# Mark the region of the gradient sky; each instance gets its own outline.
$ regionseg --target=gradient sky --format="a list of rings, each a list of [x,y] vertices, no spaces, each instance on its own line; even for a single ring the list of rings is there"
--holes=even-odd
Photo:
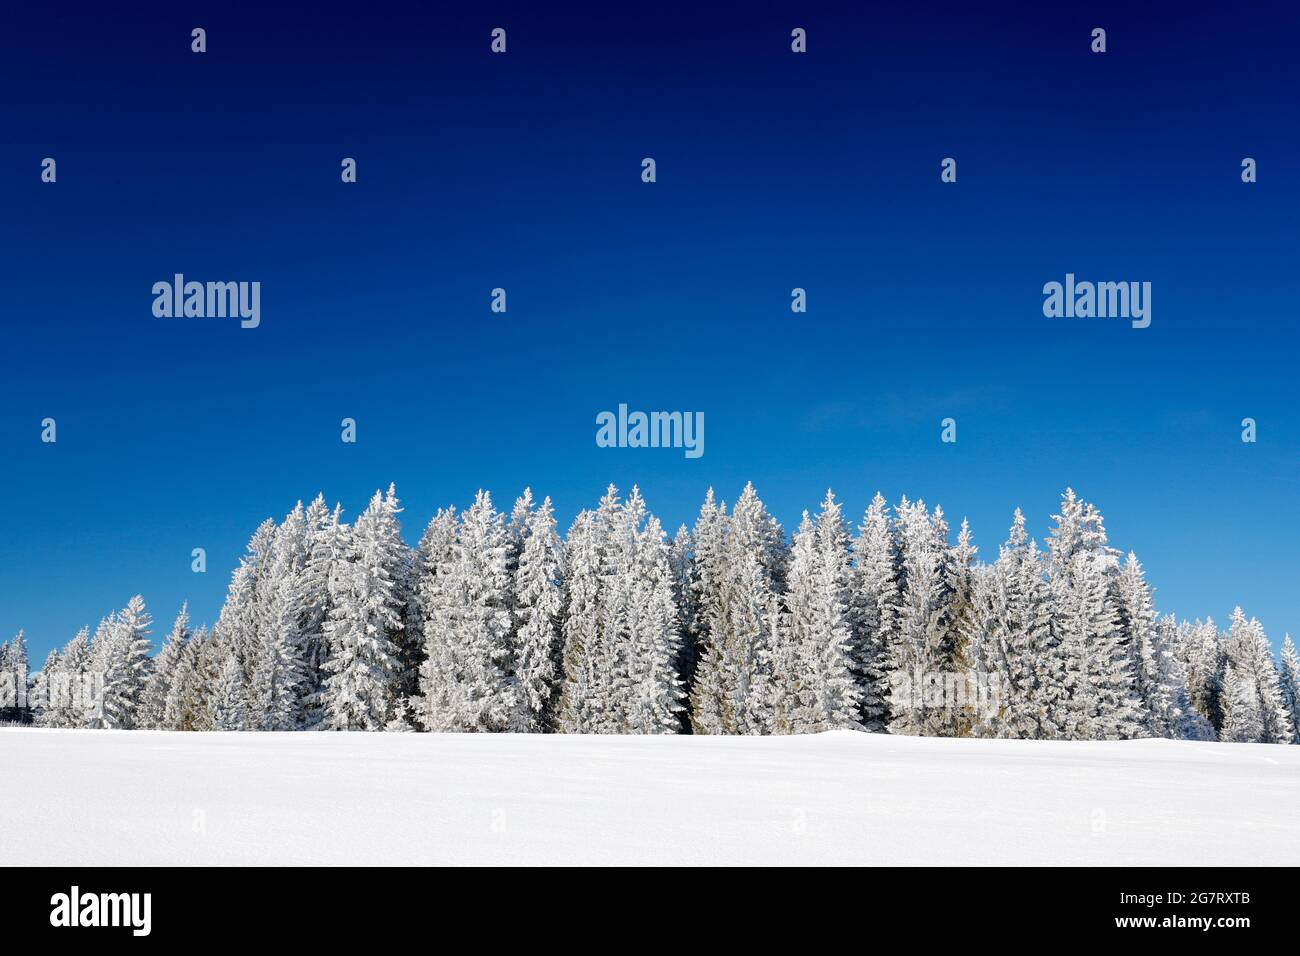
[[[1225,622],[1236,603],[1261,619],[1275,643],[1300,627],[1296,330],[1300,72],[1296,7],[1126,9],[1129,5],[926,5],[916,13],[752,3],[722,7],[652,4],[635,17],[583,10],[542,18],[520,5],[425,15],[306,14],[280,3],[236,15],[173,4],[147,16],[103,8],[7,11],[0,26],[0,247],[6,300],[0,368],[0,497],[10,508],[0,540],[0,635],[26,628],[34,660],[142,592],[162,634],[185,598],[197,623],[214,620],[236,559],[257,522],[321,491],[355,517],[375,488],[396,481],[412,543],[435,509],[489,488],[505,511],[524,485],[553,497],[564,525],[611,483],[639,486],[669,528],[693,519],[708,485],[730,502],[749,478],[789,532],[832,486],[856,523],[873,492],[922,498],[972,522],[982,557],[994,557],[1018,504],[1040,539],[1067,484],[1101,508],[1113,543],[1144,560],[1160,610]],[[155,319],[150,286],[178,271],[193,279],[261,281],[262,327],[243,331],[235,320]],[[1151,281],[1154,321],[1142,331],[1121,320],[1044,318],[1041,287],[1070,271],[1082,279]],[[704,411],[706,451],[596,448],[594,415],[623,403],[634,409]],[[493,26],[510,31],[506,56],[487,52]],[[209,53],[189,53],[191,27],[207,28]],[[789,52],[791,27],[809,30],[809,53]],[[339,182],[341,157],[358,159],[359,183]],[[508,289],[508,314],[489,312],[490,289]],[[791,287],[808,289],[808,313],[789,312]],[[1108,53],[1089,53],[1092,27],[1108,29]],[[190,573],[191,548],[207,548],[208,574]],[[358,444],[338,440],[343,416],[358,420]],[[1242,157],[1258,159],[1259,183],[1240,182]],[[44,156],[58,159],[58,184],[38,180]],[[944,156],[958,159],[958,183],[938,181]],[[40,443],[40,421],[57,418],[58,444]],[[642,157],[658,160],[658,183],[640,183]],[[1258,444],[1239,440],[1244,416],[1258,419]],[[958,443],[939,442],[943,417],[958,420]]]

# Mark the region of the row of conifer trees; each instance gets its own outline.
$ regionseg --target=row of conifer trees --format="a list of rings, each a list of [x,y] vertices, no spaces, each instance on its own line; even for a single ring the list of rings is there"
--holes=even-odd
[[[910,734],[1058,739],[1122,739],[1147,736],[1284,743],[1297,741],[1299,663],[1288,635],[1278,663],[1260,624],[1237,609],[1225,634],[1212,621],[1182,622],[1158,616],[1140,563],[1110,547],[1099,511],[1067,489],[1043,550],[1030,538],[1019,509],[995,559],[980,563],[965,520],[953,540],[943,510],[904,498],[891,508],[878,493],[854,530],[831,493],[789,539],[748,484],[730,510],[709,491],[694,527],[668,537],[636,488],[624,499],[612,488],[560,536],[551,502],[525,492],[505,516],[482,491],[468,509],[438,511],[414,549],[402,540],[396,491],[379,492],[351,525],[321,497],[257,528],[233,576],[216,625],[193,630],[184,607],[156,655],[151,653],[149,615],[140,596],[47,658],[32,687],[37,722],[47,726],[204,730],[408,730],[493,732],[778,734],[850,729]],[[27,672],[22,634],[0,649],[0,670]]]

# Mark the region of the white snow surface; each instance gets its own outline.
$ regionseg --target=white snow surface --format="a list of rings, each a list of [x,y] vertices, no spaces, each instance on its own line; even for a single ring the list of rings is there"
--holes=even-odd
[[[523,864],[1056,864],[1293,865],[1300,862],[1300,747],[1165,741],[1063,742],[932,739],[841,732],[799,737],[753,737],[117,732],[0,729],[0,865]]]

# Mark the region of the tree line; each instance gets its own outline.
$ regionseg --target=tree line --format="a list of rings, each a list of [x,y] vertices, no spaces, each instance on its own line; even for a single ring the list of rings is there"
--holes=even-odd
[[[379,493],[350,525],[321,497],[255,529],[214,626],[193,629],[185,606],[154,656],[150,616],[139,596],[50,655],[30,683],[36,723],[47,727],[191,730],[788,734],[843,729],[922,735],[1068,739],[1168,738],[1280,743],[1300,742],[1300,662],[1288,634],[1278,662],[1260,623],[1237,608],[1225,633],[1210,620],[1188,623],[1159,615],[1137,556],[1112,548],[1097,508],[1066,490],[1042,550],[1029,536],[1019,508],[994,561],[981,562],[964,519],[954,540],[942,509],[905,498],[891,507],[877,493],[854,530],[831,492],[788,538],[749,484],[730,509],[709,490],[694,526],[668,536],[635,487],[624,499],[613,486],[560,536],[552,504],[525,491],[507,516],[481,491],[466,510],[440,509],[413,549],[402,539],[395,488]],[[22,633],[0,648],[0,672],[28,674]],[[953,693],[961,686],[979,686],[982,694]]]

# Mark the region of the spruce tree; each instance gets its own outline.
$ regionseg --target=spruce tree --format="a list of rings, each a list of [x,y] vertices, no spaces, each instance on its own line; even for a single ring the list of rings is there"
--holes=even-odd
[[[303,729],[305,719],[306,687],[306,666],[300,636],[294,626],[287,622],[270,635],[271,645],[264,650],[250,687],[249,698],[250,721],[256,729],[268,731],[289,731]]]
[[[631,639],[628,628],[632,600],[630,572],[635,560],[635,532],[644,516],[644,503],[638,494],[630,504],[636,513],[629,515],[629,508],[620,499],[617,488],[610,484],[594,512],[598,549],[599,589],[596,640],[589,649],[594,677],[589,725],[584,732],[610,734],[623,733],[623,704],[630,691],[627,663]]]
[[[132,729],[136,727],[140,699],[151,668],[149,630],[152,623],[141,596],[135,595],[126,607],[111,619],[102,636],[97,634],[95,642],[95,668],[103,674],[102,705],[95,726],[113,729]]]
[[[23,631],[21,629],[11,642],[0,643],[0,721],[19,721],[23,719],[29,703],[26,692],[28,672]]]
[[[769,515],[751,483],[746,485],[727,522],[718,525],[723,535],[714,565],[708,572],[717,588],[703,631],[705,635],[692,692],[692,725],[696,734],[761,734],[773,731],[772,648],[768,645],[773,623],[767,618],[783,586],[786,558],[783,534],[778,523]]]
[[[839,504],[828,490],[815,522],[805,513],[793,541],[787,580],[786,607],[775,657],[777,697],[775,723],[779,733],[808,733],[826,730],[860,728],[860,694],[854,670],[856,664],[852,608],[852,574],[848,530]]]
[[[1053,669],[1060,675],[1065,693],[1055,695],[1062,708],[1053,718],[1067,739],[1127,739],[1145,734],[1145,721],[1137,691],[1137,667],[1128,636],[1121,626],[1117,603],[1118,552],[1109,546],[1101,514],[1067,488],[1054,529],[1049,536],[1049,576],[1053,607],[1053,648],[1062,659]]]
[[[187,603],[183,605],[162,647],[155,658],[153,669],[145,683],[141,698],[137,725],[143,729],[169,729],[166,722],[166,701],[177,670],[191,636]]]
[[[439,575],[450,572],[458,538],[458,514],[453,506],[438,511],[428,524],[412,556],[412,598],[407,610],[407,624],[422,641],[417,682],[417,697],[412,702],[411,713],[417,727],[429,730],[427,689],[437,678],[435,673],[437,648],[441,638],[437,625],[429,623],[435,610],[444,599],[439,590]]]
[[[201,665],[201,657],[206,639],[206,631],[201,627],[182,647],[164,704],[162,728],[175,731],[191,731],[201,729],[206,722],[200,715],[204,710]]]
[[[62,668],[61,654],[55,649],[51,649],[34,681],[32,689],[31,706],[33,714],[33,722],[38,726],[51,726],[52,703],[51,684],[57,680]]]
[[[397,515],[401,511],[392,485],[386,494],[377,490],[365,512],[355,522],[350,537],[348,554],[332,576],[331,607],[325,627],[330,653],[323,692],[325,726],[332,730],[381,731],[389,721],[397,699],[393,691],[399,668],[398,650],[406,597],[404,584],[408,579],[409,555],[401,538]]]
[[[898,545],[883,496],[877,491],[867,509],[852,546],[854,560],[852,606],[854,626],[854,668],[861,692],[861,717],[863,726],[870,731],[880,732],[886,729],[890,720],[889,701],[889,671],[893,645],[897,642],[900,598],[900,563]]]
[[[1279,686],[1291,733],[1289,743],[1300,743],[1300,658],[1288,632],[1284,637],[1281,653],[1281,664],[1279,668]]]
[[[1265,728],[1255,681],[1250,674],[1240,670],[1230,658],[1225,667],[1222,701],[1223,713],[1223,724],[1220,734],[1220,739],[1227,742],[1248,743],[1265,742]]]
[[[1167,687],[1169,706],[1162,719],[1166,731],[1161,735],[1177,739],[1206,741],[1216,739],[1216,732],[1210,722],[1200,715],[1192,704],[1187,678],[1187,672],[1178,649],[1183,634],[1173,615],[1167,615],[1156,622],[1156,659],[1162,669],[1156,673],[1158,682]]]
[[[1192,624],[1185,622],[1179,625],[1175,653],[1183,667],[1191,708],[1210,725],[1217,736],[1222,726],[1221,696],[1223,687],[1226,659],[1218,629],[1211,618],[1203,622],[1199,620]]]
[[[510,540],[501,514],[493,506],[489,493],[479,490],[474,505],[462,514],[456,538],[424,597],[426,651],[418,709],[422,725],[436,732],[496,732],[518,730],[523,726],[523,713],[514,672],[518,660],[511,633],[509,556]]]
[[[265,645],[270,601],[269,593],[273,588],[271,573],[278,528],[274,520],[268,517],[254,531],[229,585],[227,599],[219,614],[217,628],[235,655],[243,675],[246,696]]]
[[[7,661],[4,669],[8,671],[7,677],[12,683],[15,696],[14,706],[16,719],[21,718],[21,713],[30,706],[27,689],[30,671],[29,656],[24,631],[20,628],[8,647]]]
[[[536,506],[530,487],[526,487],[521,495],[516,499],[509,518],[505,526],[507,545],[507,564],[509,573],[514,576],[523,551],[525,541],[528,535],[530,520]]]
[[[684,629],[688,651],[685,656],[686,667],[683,673],[688,689],[693,692],[701,657],[707,652],[709,623],[718,617],[721,594],[721,571],[727,526],[726,505],[716,500],[713,489],[709,488],[691,534],[689,582],[682,607],[685,618]]]
[[[211,729],[219,731],[242,731],[250,729],[246,686],[236,646],[231,644],[221,649],[219,676],[209,701],[211,716]]]
[[[1135,554],[1130,552],[1115,578],[1115,597],[1117,626],[1121,633],[1121,644],[1127,647],[1135,678],[1135,688],[1140,716],[1146,736],[1171,737],[1174,731],[1175,717],[1175,699],[1178,692],[1171,679],[1172,667],[1157,639],[1157,618],[1150,588],[1146,582],[1144,572]]]
[[[82,627],[61,653],[58,671],[47,682],[47,689],[50,696],[50,705],[45,718],[47,726],[67,729],[88,727],[94,702],[91,689],[96,685],[92,675],[92,660],[89,628]]]
[[[1248,619],[1239,607],[1234,609],[1226,645],[1229,667],[1234,673],[1237,685],[1233,690],[1241,699],[1231,699],[1230,703],[1234,713],[1229,739],[1240,740],[1247,729],[1258,729],[1255,741],[1263,743],[1289,743],[1291,739],[1290,717],[1285,708],[1280,683],[1271,648],[1262,626],[1255,618]],[[1243,699],[1252,695],[1250,702]],[[1225,715],[1225,728],[1229,721]]]
[[[595,733],[602,715],[597,697],[598,679],[596,669],[602,632],[601,577],[602,547],[600,530],[594,513],[584,510],[577,515],[566,536],[566,572],[563,621],[561,631],[563,641],[561,690],[557,710],[557,729],[565,733]]]
[[[303,632],[304,616],[301,582],[309,552],[309,540],[306,511],[300,501],[276,529],[266,562],[258,577],[255,602],[258,636],[248,695],[250,725],[260,730],[294,730],[302,727],[307,689],[306,637]]]
[[[930,515],[923,501],[911,503],[904,496],[896,510],[901,560],[901,578],[898,637],[891,647],[890,733],[944,736],[956,734],[962,717],[940,684],[955,679],[961,671],[960,650],[953,614],[955,573],[941,510]]]
[[[670,564],[673,575],[674,600],[678,613],[679,651],[676,669],[685,688],[692,688],[698,661],[699,651],[691,631],[691,622],[695,616],[694,599],[691,589],[691,570],[694,557],[694,545],[692,536],[686,525],[682,523],[673,539],[670,548]],[[691,725],[688,718],[687,729]]]
[[[216,729],[215,722],[218,689],[227,652],[217,631],[213,628],[205,635],[196,634],[190,645],[197,650],[195,660],[197,701],[193,716],[193,731],[211,731]]]
[[[658,518],[647,514],[643,526],[636,503],[640,498],[639,488],[634,486],[625,511],[629,524],[629,538],[623,540],[635,550],[626,565],[628,600],[626,607],[626,650],[620,655],[619,670],[628,694],[614,698],[621,712],[617,732],[639,734],[668,734],[681,732],[685,696],[676,666],[680,651],[678,615],[673,598],[674,583],[668,542]]]
[[[526,526],[514,574],[513,589],[517,631],[514,642],[518,652],[517,677],[526,729],[537,732],[550,728],[560,684],[561,654],[560,628],[563,599],[564,562],[563,545],[557,533],[552,504],[548,496],[536,510],[519,519]]]
[[[968,520],[963,517],[959,530],[956,544],[949,549],[948,567],[951,578],[952,605],[951,624],[954,644],[952,670],[954,717],[948,728],[950,736],[971,736],[980,718],[978,701],[971,692],[976,679],[976,652],[969,642],[970,625],[974,614],[974,571],[977,552]]]
[[[307,552],[302,571],[297,580],[297,591],[294,600],[302,615],[300,626],[303,659],[302,722],[305,729],[322,729],[325,720],[324,684],[329,653],[329,643],[326,627],[332,609],[335,580],[347,563],[350,545],[351,528],[341,520],[342,506],[328,507],[319,493],[308,507],[306,515]]]
[[[980,691],[988,696],[982,701],[981,714],[974,731],[977,735],[1032,739],[1056,737],[1058,729],[1051,717],[1060,709],[1060,675],[1053,671],[1056,658],[1052,644],[1051,605],[1040,554],[1027,533],[1022,512],[1016,508],[1009,535],[994,565],[972,571],[972,601],[968,619],[970,656],[977,670]]]
[[[658,520],[650,517],[637,487],[623,503],[611,484],[595,512],[581,514],[571,530],[566,553],[568,582],[564,627],[564,679],[558,711],[558,728],[567,733],[671,733],[680,731],[683,693],[678,672],[680,622],[673,601],[674,581],[667,539]]]

